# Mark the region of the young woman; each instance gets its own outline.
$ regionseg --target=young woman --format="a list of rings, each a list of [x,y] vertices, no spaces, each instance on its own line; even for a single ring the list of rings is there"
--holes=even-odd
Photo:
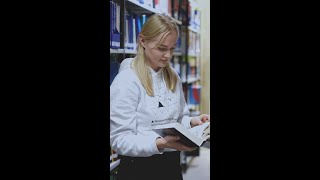
[[[151,130],[152,126],[158,124],[178,122],[187,128],[202,124],[204,122],[209,121],[209,115],[204,114],[196,117],[189,117],[190,112],[185,101],[182,87],[182,83],[178,75],[169,63],[176,45],[179,34],[178,28],[176,24],[169,16],[157,14],[155,14],[148,18],[142,29],[138,38],[138,44],[136,57],[123,60],[121,64],[119,72],[110,87],[110,146],[120,155],[119,176],[119,180],[135,180],[148,179],[177,180],[182,179],[180,160],[180,151],[191,151],[196,149],[181,144],[177,136],[169,136],[161,137]]]

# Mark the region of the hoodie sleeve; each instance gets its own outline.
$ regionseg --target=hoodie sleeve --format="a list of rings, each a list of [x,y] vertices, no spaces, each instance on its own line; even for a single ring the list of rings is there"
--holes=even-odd
[[[110,87],[110,144],[113,150],[115,150],[118,154],[123,155],[137,157],[147,157],[156,154],[161,154],[158,149],[155,142],[158,137],[155,133],[147,135],[142,135],[137,133],[137,121],[136,110],[138,106],[140,97],[140,93],[141,89],[139,85],[138,80],[133,79],[134,74],[125,72],[123,73],[119,73]]]

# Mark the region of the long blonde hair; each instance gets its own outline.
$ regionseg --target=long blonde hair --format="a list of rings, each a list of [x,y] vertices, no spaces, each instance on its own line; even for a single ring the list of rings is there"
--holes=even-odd
[[[150,16],[143,26],[140,33],[144,38],[146,40],[152,40],[156,38],[161,34],[164,33],[164,34],[160,41],[162,41],[168,33],[170,31],[175,31],[179,37],[179,32],[178,27],[171,17],[165,15],[159,14],[155,14]],[[132,67],[142,84],[146,91],[149,96],[154,96],[153,86],[152,79],[150,72],[149,67],[145,59],[144,53],[144,49],[138,40],[137,49],[137,55],[132,63]],[[167,88],[173,92],[175,92],[177,80],[177,76],[173,68],[172,68],[169,63],[163,68],[164,78]]]

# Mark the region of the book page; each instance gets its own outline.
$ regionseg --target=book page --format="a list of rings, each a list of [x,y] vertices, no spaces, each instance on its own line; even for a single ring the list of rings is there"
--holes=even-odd
[[[201,125],[196,126],[188,130],[191,132],[201,139],[203,139],[203,132],[206,131],[204,130],[210,126],[210,122],[205,122],[207,123],[204,123]]]
[[[203,141],[207,141],[206,140],[210,141],[210,126],[211,125],[207,126],[208,127],[204,130],[203,135]]]

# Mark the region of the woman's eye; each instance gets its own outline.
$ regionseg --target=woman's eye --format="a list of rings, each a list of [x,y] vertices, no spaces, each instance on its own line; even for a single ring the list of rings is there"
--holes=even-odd
[[[168,50],[172,51],[176,48],[169,48],[171,49],[163,48],[159,47],[158,49],[161,51],[168,51]]]

